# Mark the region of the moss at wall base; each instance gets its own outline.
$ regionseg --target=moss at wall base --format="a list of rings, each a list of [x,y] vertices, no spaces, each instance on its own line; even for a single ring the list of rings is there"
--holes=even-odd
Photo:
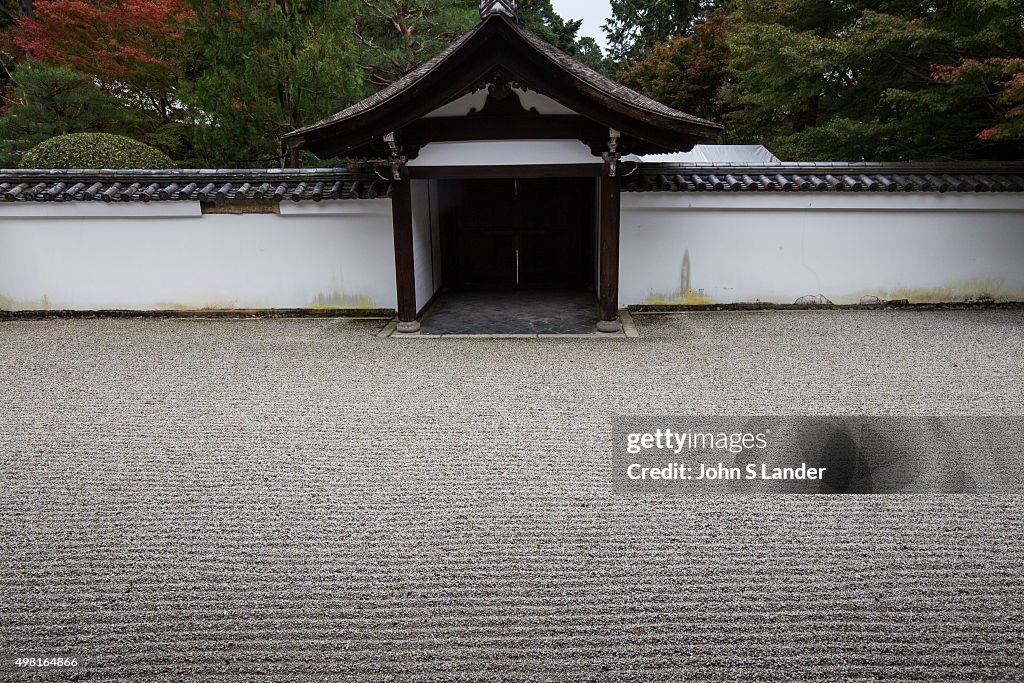
[[[766,302],[728,303],[693,305],[656,305],[648,304],[630,305],[626,307],[631,313],[662,313],[708,311],[751,311],[774,310],[870,310],[893,309],[922,310],[959,310],[992,309],[1024,310],[1024,300],[995,302],[994,301],[930,303],[912,303],[905,300],[893,300],[875,304],[782,304]]]

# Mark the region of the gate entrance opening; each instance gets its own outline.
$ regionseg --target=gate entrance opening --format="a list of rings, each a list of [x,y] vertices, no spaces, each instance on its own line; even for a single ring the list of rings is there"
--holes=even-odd
[[[438,192],[443,279],[446,290],[593,290],[595,277],[596,205],[595,178],[522,178],[518,179],[464,179],[439,181]]]

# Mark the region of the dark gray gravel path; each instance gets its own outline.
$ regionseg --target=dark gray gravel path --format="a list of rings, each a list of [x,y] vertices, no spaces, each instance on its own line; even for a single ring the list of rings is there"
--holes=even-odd
[[[0,651],[77,655],[86,663],[79,680],[239,681],[474,680],[1022,680],[1024,673],[1024,496],[728,497],[625,498],[612,495],[608,472],[608,422],[614,414],[1020,414],[1024,409],[1024,311],[810,311],[636,316],[641,339],[377,339],[380,323],[330,320],[87,320],[0,322]],[[69,675],[0,673],[0,680],[63,680]]]

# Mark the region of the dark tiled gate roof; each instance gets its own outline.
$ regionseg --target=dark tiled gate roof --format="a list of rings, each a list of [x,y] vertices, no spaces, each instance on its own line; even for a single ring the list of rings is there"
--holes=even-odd
[[[510,18],[496,12],[431,59],[373,95],[325,119],[286,134],[283,138],[292,149],[306,148],[323,158],[338,156],[350,158],[384,158],[391,152],[382,139],[393,134],[393,142],[408,153],[425,143],[408,128],[430,112],[466,94],[487,86],[516,84],[551,97],[600,130],[600,139],[607,146],[607,129],[619,131],[618,150],[636,153],[660,153],[690,149],[695,143],[716,139],[722,126],[666,106],[609,79],[554,48]],[[501,118],[485,132],[473,127],[444,133],[459,139],[489,139],[497,133],[500,139],[517,138],[508,127],[515,123],[515,116]]]
[[[152,201],[308,201],[385,198],[390,196],[390,182],[371,169],[326,169],[220,170],[0,170],[0,202],[40,202],[95,201],[111,202]],[[628,162],[624,165],[623,190],[627,192],[870,192],[945,193],[1024,192],[1024,165],[944,166],[917,164],[875,164],[857,163],[758,165],[702,165],[643,163],[630,174]]]
[[[608,78],[570,57],[534,34],[517,22],[495,17],[496,21],[505,21],[520,38],[553,63],[605,95],[625,104],[675,119],[716,128],[717,124],[669,107]],[[456,52],[476,34],[484,24],[482,23],[457,39],[432,58],[417,67],[404,76],[361,101],[317,122],[291,132],[285,137],[291,137],[360,115],[386,102],[401,93],[411,88]]]

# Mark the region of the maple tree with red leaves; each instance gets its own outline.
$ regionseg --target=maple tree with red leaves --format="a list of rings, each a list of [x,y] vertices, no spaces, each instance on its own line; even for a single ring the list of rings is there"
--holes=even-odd
[[[944,83],[959,83],[969,79],[981,79],[997,93],[994,99],[996,109],[993,113],[999,119],[996,124],[981,131],[976,135],[979,139],[987,141],[1018,139],[1024,139],[1024,58],[997,58],[983,60],[967,59],[955,66],[939,65],[932,65],[932,75],[935,80]]]
[[[170,120],[176,101],[176,89],[183,76],[187,56],[182,29],[183,23],[193,17],[194,13],[183,0],[36,0],[33,17],[25,16],[19,20],[13,42],[29,59],[65,67],[92,78],[107,92],[133,104],[158,111],[165,120]]]

